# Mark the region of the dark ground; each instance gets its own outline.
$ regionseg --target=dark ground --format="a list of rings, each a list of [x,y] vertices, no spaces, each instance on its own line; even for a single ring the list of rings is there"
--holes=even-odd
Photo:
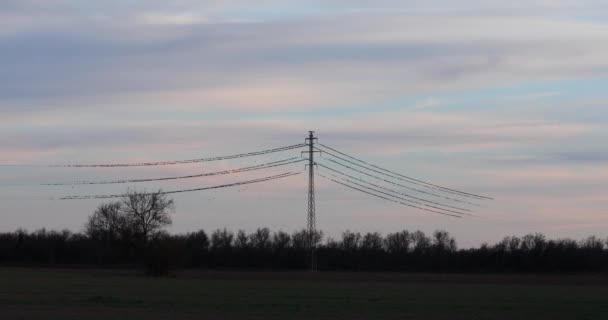
[[[570,275],[566,276],[528,275],[492,275],[357,273],[253,272],[182,271],[169,278],[147,278],[134,271],[109,270],[0,268],[0,319],[252,319],[578,319],[608,319],[608,275]]]

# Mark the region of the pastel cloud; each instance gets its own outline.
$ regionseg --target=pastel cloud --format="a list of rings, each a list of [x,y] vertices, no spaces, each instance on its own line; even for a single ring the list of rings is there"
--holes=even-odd
[[[506,225],[491,227],[476,238],[468,236],[471,226],[432,217],[410,218],[415,215],[359,196],[319,180],[326,207],[334,213],[324,221],[330,233],[344,229],[343,218],[353,214],[353,226],[364,228],[373,212],[381,232],[406,223],[414,228],[447,227],[470,243],[489,240],[496,234],[568,229],[574,235],[596,231],[584,221],[600,221],[605,181],[606,96],[600,88],[580,94],[581,88],[602,87],[608,68],[608,25],[597,17],[607,5],[600,1],[424,1],[324,1],[322,6],[298,2],[266,1],[254,7],[246,1],[149,1],[127,5],[119,0],[85,4],[65,0],[37,1],[6,1],[0,2],[0,113],[0,163],[15,162],[29,163],[79,161],[134,161],[156,159],[185,159],[259,149],[301,142],[306,130],[317,129],[323,141],[403,172],[476,191],[488,190],[503,201],[487,210],[489,215],[504,217]],[[250,189],[250,195],[212,193],[224,202],[206,199],[204,227],[251,225],[259,222],[238,212],[255,207],[258,198],[273,198],[273,202],[257,202],[259,219],[277,217],[276,226],[300,225],[304,218],[276,214],[301,209],[303,179],[295,178]],[[80,227],[83,212],[94,204],[50,205],[60,218],[42,217],[42,224]],[[175,231],[199,227],[200,195],[182,196]],[[33,181],[42,178],[78,179],[81,173],[9,172],[2,168],[1,174]],[[47,205],[36,202],[26,208],[16,200],[3,201],[3,212],[35,211]],[[31,217],[7,212],[8,227],[36,226]],[[139,172],[158,175],[183,174],[199,167],[178,167]],[[586,202],[580,221],[568,215],[577,207],[568,193],[580,195]],[[546,84],[538,90],[516,92],[510,86],[533,87],[533,82]],[[228,168],[240,163],[217,163],[204,170]],[[554,84],[556,80],[581,81],[578,87]],[[489,88],[495,91],[483,100],[478,97]],[[227,180],[215,178],[204,183],[220,183]],[[284,191],[283,197],[272,197],[278,190]],[[94,171],[93,178],[109,173]],[[555,222],[545,222],[552,214]],[[31,192],[45,194],[40,188]],[[112,189],[87,190],[105,192]]]
[[[135,105],[140,107],[176,105],[180,108],[255,110],[301,109],[312,107],[331,107],[387,101],[433,91],[458,90],[510,83],[521,80],[603,75],[607,65],[604,58],[608,50],[603,40],[608,34],[608,27],[602,24],[575,20],[557,20],[541,17],[474,14],[413,14],[367,15],[361,14],[288,21],[264,21],[255,23],[181,26],[159,24],[152,25],[106,20],[83,21],[63,26],[51,34],[44,29],[0,41],[8,67],[0,77],[11,82],[0,91],[4,105],[38,105],[42,102],[57,106],[78,105],[95,100],[97,104]],[[38,64],[24,63],[36,59]]]

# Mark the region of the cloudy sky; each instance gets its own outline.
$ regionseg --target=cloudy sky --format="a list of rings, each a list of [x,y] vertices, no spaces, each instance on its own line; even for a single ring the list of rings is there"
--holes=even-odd
[[[542,232],[553,238],[605,235],[608,228],[608,128],[608,2],[596,0],[458,1],[341,1],[156,1],[2,0],[0,8],[0,163],[31,166],[0,166],[0,228],[3,232],[21,227],[79,230],[100,200],[59,201],[49,199],[64,195],[119,193],[129,188],[170,190],[221,184],[289,171],[304,171],[303,163],[233,176],[128,185],[48,187],[39,183],[119,178],[159,177],[213,171],[301,156],[297,150],[260,157],[191,165],[117,169],[47,168],[35,165],[51,164],[177,160],[238,153],[302,143],[308,130],[315,130],[321,142],[398,172],[455,188],[491,196],[495,201],[482,201],[476,218],[457,219],[423,212],[368,196],[317,178],[317,219],[319,228],[335,238],[342,230],[391,232],[402,229],[449,230],[463,247],[496,241],[507,235]],[[301,175],[272,182],[229,189],[177,195],[172,232],[222,228],[251,230],[259,226],[292,231],[306,226],[306,176]]]

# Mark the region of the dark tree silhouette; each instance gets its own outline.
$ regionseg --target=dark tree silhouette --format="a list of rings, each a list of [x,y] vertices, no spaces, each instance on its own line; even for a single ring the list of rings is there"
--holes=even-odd
[[[282,251],[288,249],[291,242],[291,238],[290,235],[282,231],[278,231],[280,232],[274,233],[273,238],[272,245],[274,246],[274,250],[277,251]]]
[[[390,233],[386,236],[385,240],[385,247],[389,254],[404,254],[408,253],[410,249],[411,237],[410,233],[406,230],[394,233]]]
[[[271,246],[271,241],[270,232],[268,228],[258,228],[255,232],[250,235],[250,241],[253,248],[258,251],[263,251],[268,250]]]
[[[90,237],[95,239],[112,240],[118,239],[123,236],[131,228],[129,224],[129,219],[122,210],[122,202],[110,202],[112,203],[101,204],[89,218],[85,226],[85,233]]]
[[[86,234],[40,230],[30,233],[24,230],[8,233],[0,233],[0,264],[60,266],[70,265],[133,266],[144,266],[150,275],[164,275],[173,268],[288,269],[306,269],[309,265],[308,231],[302,230],[290,234],[280,231],[272,233],[266,228],[260,228],[251,233],[240,230],[236,235],[226,229],[218,229],[209,236],[203,231],[173,236],[159,229],[153,232],[143,246],[127,232],[122,233],[124,221],[130,222],[122,208],[123,202],[119,204],[113,203],[100,206],[87,223]],[[446,231],[437,231],[430,237],[420,231],[412,232],[405,230],[383,236],[375,232],[362,234],[357,232],[345,231],[339,240],[327,239],[317,247],[318,270],[429,272],[524,272],[537,273],[608,272],[608,243],[604,238],[590,237],[577,241],[566,239],[549,240],[542,234],[530,234],[522,237],[510,236],[493,245],[485,244],[477,248],[457,249],[456,242]]]
[[[413,248],[415,252],[422,252],[429,248],[431,244],[431,240],[421,231],[419,230],[411,234],[411,241],[413,245]]]
[[[89,218],[85,226],[85,232],[89,237],[98,239],[109,240],[123,239],[134,235],[140,239],[147,240],[160,231],[166,226],[171,224],[171,219],[169,214],[174,208],[174,204],[173,200],[169,199],[160,191],[153,193],[149,193],[133,191],[129,191],[125,197],[119,201],[101,204]]]
[[[244,230],[238,230],[236,236],[234,240],[234,245],[235,249],[246,251],[246,250],[250,249],[250,238]]]
[[[147,240],[154,235],[164,227],[173,223],[169,214],[174,208],[174,201],[160,191],[149,193],[133,191],[128,192],[121,202],[121,210],[128,220],[135,233],[140,239]]]
[[[433,241],[432,246],[439,252],[446,252],[444,251],[452,252],[456,251],[457,247],[455,239],[451,237],[447,231],[439,230],[434,232],[433,237]]]

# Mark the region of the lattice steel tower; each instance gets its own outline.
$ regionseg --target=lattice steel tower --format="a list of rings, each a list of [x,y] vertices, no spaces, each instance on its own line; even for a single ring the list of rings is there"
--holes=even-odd
[[[316,271],[316,227],[315,204],[314,177],[314,168],[316,164],[314,160],[314,153],[319,151],[314,151],[314,143],[317,139],[314,135],[314,131],[309,131],[309,137],[304,140],[309,145],[309,150],[303,153],[308,153],[309,159],[308,167],[309,171],[308,196],[308,222],[307,226],[308,244],[310,252],[311,271]]]

